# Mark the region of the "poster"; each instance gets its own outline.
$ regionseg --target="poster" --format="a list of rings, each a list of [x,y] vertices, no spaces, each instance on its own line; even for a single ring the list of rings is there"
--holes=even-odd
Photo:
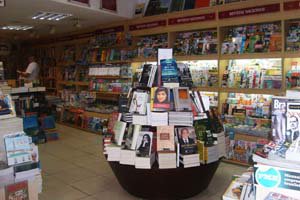
[[[68,0],[72,3],[75,3],[80,5],[89,6],[89,0]]]
[[[111,11],[117,12],[117,4],[116,0],[102,0],[101,7],[103,9]]]

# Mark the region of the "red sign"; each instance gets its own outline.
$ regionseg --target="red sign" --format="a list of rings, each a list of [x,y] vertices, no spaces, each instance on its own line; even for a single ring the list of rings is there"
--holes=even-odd
[[[289,2],[285,2],[284,5],[284,10],[287,11],[291,10],[300,9],[300,1],[293,1]]]
[[[189,16],[177,18],[171,18],[168,20],[168,24],[171,25],[181,24],[197,22],[204,21],[215,20],[216,16],[215,13],[208,13],[210,14],[205,14]]]
[[[280,4],[278,3],[274,4],[272,4],[260,6],[245,8],[232,10],[219,12],[219,19],[222,19],[231,18],[244,16],[262,14],[266,13],[279,12],[280,10]]]
[[[156,21],[144,23],[131,25],[130,24],[129,29],[130,31],[141,30],[145,29],[154,28],[162,26],[166,26],[166,20],[159,20],[161,21]]]
[[[102,29],[96,31],[96,33],[101,34],[106,34],[110,33],[123,32],[124,30],[124,26],[116,26],[118,27],[113,27]]]

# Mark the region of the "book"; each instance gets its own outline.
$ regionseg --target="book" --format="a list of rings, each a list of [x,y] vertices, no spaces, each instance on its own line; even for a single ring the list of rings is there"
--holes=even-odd
[[[183,63],[178,63],[177,65],[179,72],[179,82],[180,87],[187,87],[191,88],[193,85],[193,83],[191,73],[188,65]]]
[[[147,7],[146,11],[145,16],[149,16],[163,14],[168,12],[171,2],[171,0],[150,0]]]
[[[0,92],[0,119],[11,118],[16,116],[14,105],[14,103],[11,98],[11,96],[6,94],[7,95],[2,94],[1,90]]]
[[[172,0],[171,6],[170,8],[170,12],[180,11],[183,10],[184,2],[183,0]]]
[[[197,154],[198,152],[196,141],[195,129],[192,127],[179,127],[181,128],[176,128],[178,140],[178,142],[180,145],[180,153],[184,155],[193,154]]]
[[[195,3],[195,8],[209,7],[210,5],[210,0],[196,0]]]
[[[161,80],[164,87],[166,84],[173,83],[179,83],[178,75],[178,71],[177,64],[175,60],[176,59],[162,59],[161,61],[160,59],[161,67]]]
[[[5,188],[5,200],[13,200],[17,199],[24,200],[29,200],[29,196],[28,181],[24,181],[9,185],[8,184]]]
[[[134,125],[132,132],[129,132],[128,136],[126,140],[126,146],[131,149],[134,150],[136,147],[136,145],[140,131],[141,131],[142,127],[141,125]]]
[[[185,87],[182,87],[178,88],[173,88],[174,95],[174,99],[175,107],[176,111],[191,111],[191,104],[192,104],[189,93],[189,88]]]
[[[140,86],[147,87],[149,82],[150,76],[151,76],[152,64],[145,64],[143,67],[143,69],[139,79],[139,82]]]
[[[165,87],[155,87],[151,88],[151,110],[154,111],[166,111],[170,110],[170,89]]]
[[[151,153],[152,148],[152,144],[153,132],[145,131],[140,131],[139,134],[136,145],[136,156],[139,157],[149,157]]]
[[[174,126],[158,126],[157,129],[157,151],[175,151],[174,136]]]
[[[133,94],[130,107],[129,110],[129,112],[133,113],[137,113],[143,115],[147,114],[146,113],[146,104],[148,101],[149,96],[147,92],[139,91],[134,91]]]
[[[13,134],[4,136],[4,140],[6,152],[7,160],[8,165],[11,166],[28,162],[32,162],[32,155],[31,157],[32,149],[30,145],[31,141],[31,137],[26,136],[24,132],[21,132],[17,134]]]
[[[184,3],[184,10],[194,9],[195,7],[195,0],[185,0]]]
[[[121,145],[123,141],[123,138],[124,136],[127,123],[125,122],[119,121],[118,120],[115,124],[113,129],[115,141],[117,145]]]
[[[145,3],[137,3],[135,7],[134,17],[142,17],[144,15],[145,9]]]

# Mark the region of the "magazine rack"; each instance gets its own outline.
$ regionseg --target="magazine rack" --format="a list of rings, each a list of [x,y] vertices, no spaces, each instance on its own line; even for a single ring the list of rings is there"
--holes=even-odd
[[[133,166],[119,164],[119,162],[109,162],[110,166],[112,169],[118,181],[123,188],[129,193],[133,195],[141,198],[154,199],[177,199],[188,198],[194,196],[198,194],[207,188],[211,180],[219,165],[219,161],[205,165],[202,165],[198,167],[186,168],[181,167],[172,169],[159,169],[157,163],[153,164],[152,169],[137,169]]]

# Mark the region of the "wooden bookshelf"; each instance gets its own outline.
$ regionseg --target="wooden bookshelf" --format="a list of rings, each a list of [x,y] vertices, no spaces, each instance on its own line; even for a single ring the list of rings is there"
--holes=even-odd
[[[116,76],[105,76],[93,75],[89,75],[89,77],[103,79],[132,79],[132,77],[128,77]]]
[[[209,55],[198,55],[182,56],[174,56],[174,58],[178,61],[186,61],[201,60],[218,60],[218,54],[213,54]]]
[[[267,94],[272,95],[281,96],[285,94],[285,90],[281,89],[258,89],[242,88],[220,88],[219,90],[220,92],[229,93],[236,93],[253,94]]]
[[[84,86],[88,86],[89,84],[89,82],[74,81],[58,81],[58,84],[65,85],[69,85]]]

